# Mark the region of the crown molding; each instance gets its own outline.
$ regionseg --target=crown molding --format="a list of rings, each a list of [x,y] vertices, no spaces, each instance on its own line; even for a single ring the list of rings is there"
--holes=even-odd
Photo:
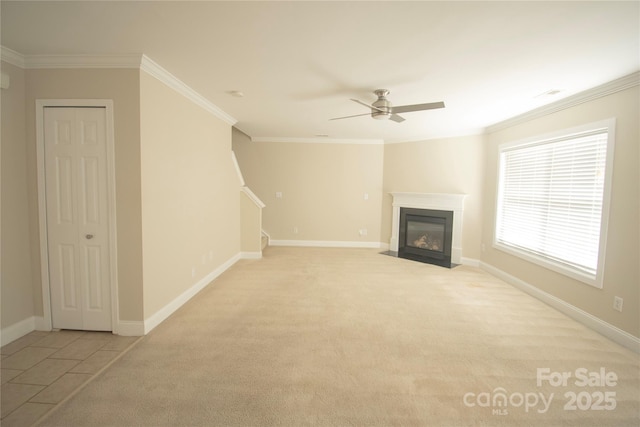
[[[213,115],[232,126],[238,121],[212,103],[144,54],[96,55],[24,55],[0,45],[1,60],[23,69],[121,69],[125,68],[138,69],[147,73],[184,96]]]
[[[25,56],[17,52],[3,46],[0,46],[0,59],[3,61],[20,68],[26,68]]]
[[[55,54],[24,55],[3,46],[1,46],[1,60],[24,69],[57,69],[74,68],[78,69],[87,68],[140,68],[142,54],[96,55],[61,55]]]
[[[275,142],[296,143],[313,143],[336,144],[348,144],[371,145],[383,145],[385,140],[379,139],[341,139],[322,137],[302,137],[298,138],[294,137],[251,137],[251,142],[264,142],[271,143]]]
[[[535,109],[489,126],[484,129],[484,133],[492,133],[501,130],[535,119],[567,109],[587,102],[631,88],[640,84],[640,70],[631,74],[573,95],[555,102]]]
[[[107,54],[105,55],[29,55],[25,56],[26,69],[69,69],[118,68],[140,68],[142,54],[123,54],[115,55]]]
[[[236,124],[237,120],[223,111],[169,72],[158,64],[145,55],[142,55],[140,69],[159,80],[169,87],[173,89],[204,109],[214,115],[228,124],[232,126]]]

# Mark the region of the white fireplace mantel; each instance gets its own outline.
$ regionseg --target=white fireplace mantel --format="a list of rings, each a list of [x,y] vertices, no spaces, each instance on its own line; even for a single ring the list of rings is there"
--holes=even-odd
[[[399,244],[398,240],[399,232],[400,207],[410,208],[440,210],[453,212],[453,224],[451,262],[460,265],[462,256],[462,243],[461,245],[463,215],[465,194],[425,193],[391,192],[393,199],[392,230],[390,242],[390,250],[394,252],[398,251]]]

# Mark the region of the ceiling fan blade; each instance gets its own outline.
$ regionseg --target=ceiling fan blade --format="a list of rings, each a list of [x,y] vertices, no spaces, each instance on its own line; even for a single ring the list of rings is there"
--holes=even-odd
[[[412,105],[398,106],[394,106],[392,109],[393,113],[401,113],[418,111],[434,109],[444,108],[445,106],[444,102],[435,102],[433,103],[429,103]]]
[[[356,99],[351,98],[351,100],[357,103],[367,107],[371,109],[376,110],[380,112],[384,112],[385,111],[372,105],[370,105]]]
[[[369,116],[372,114],[370,113],[364,113],[366,114],[362,114],[347,116],[334,118],[328,119],[331,120],[337,120],[349,118],[364,116]]]
[[[402,117],[394,113],[390,115],[389,119],[395,122],[400,123],[406,120]]]

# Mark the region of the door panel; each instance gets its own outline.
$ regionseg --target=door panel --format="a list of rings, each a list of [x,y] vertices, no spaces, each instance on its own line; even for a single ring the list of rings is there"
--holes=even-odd
[[[102,272],[101,271],[101,251],[99,246],[86,246],[84,255],[85,263],[85,281],[89,284],[88,287],[89,293],[87,297],[87,307],[91,310],[99,310],[103,309],[103,300],[101,292],[97,292],[101,287]]]
[[[57,199],[56,201],[57,223],[59,225],[64,223],[72,225],[74,223],[73,204],[74,194],[72,165],[74,160],[70,157],[63,157],[61,156],[56,158],[56,168],[54,178],[56,183]]]
[[[74,311],[78,309],[77,300],[77,294],[76,290],[77,286],[76,279],[75,245],[58,244],[59,267],[58,272],[59,272],[58,279],[63,292],[64,299],[62,300],[64,310],[69,310]]]
[[[109,245],[108,196],[106,162],[106,117],[104,108],[45,108],[44,114],[46,195],[52,324],[54,328],[66,329],[111,330],[111,291]]]
[[[99,163],[99,159],[95,157],[86,157],[81,159],[81,182],[83,186],[82,191],[82,220],[85,225],[99,225],[101,220],[100,214]]]

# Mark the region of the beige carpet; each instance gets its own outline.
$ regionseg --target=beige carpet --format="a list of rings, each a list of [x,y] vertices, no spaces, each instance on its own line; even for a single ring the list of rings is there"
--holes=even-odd
[[[531,297],[476,268],[460,266],[451,270],[387,256],[370,249],[269,248],[261,260],[241,261],[221,276],[71,399],[42,421],[42,426],[485,426],[638,426],[640,422],[640,372],[638,355],[612,342]],[[616,385],[588,386],[580,383],[582,369],[599,378],[601,368],[617,377]],[[572,373],[565,386],[552,387],[546,379],[539,387],[536,379],[537,369],[547,369],[552,379],[564,371]]]

